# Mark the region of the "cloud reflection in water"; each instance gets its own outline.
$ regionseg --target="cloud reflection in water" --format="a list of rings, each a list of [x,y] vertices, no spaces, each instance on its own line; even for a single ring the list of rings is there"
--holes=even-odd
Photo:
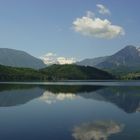
[[[123,130],[124,126],[123,124],[118,123],[114,121],[95,121],[97,122],[85,123],[84,123],[78,126],[74,127],[72,136],[76,139],[74,140],[107,140],[110,135],[121,132]]]
[[[64,93],[54,94],[54,93],[47,91],[46,90],[40,98],[42,100],[49,104],[56,103],[57,101],[72,100],[76,97],[76,95],[71,93],[66,93],[68,94]]]

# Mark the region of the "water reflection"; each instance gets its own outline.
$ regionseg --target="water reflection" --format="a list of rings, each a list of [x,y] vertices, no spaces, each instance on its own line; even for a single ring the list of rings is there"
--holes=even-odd
[[[74,140],[107,140],[108,137],[113,134],[118,133],[122,131],[124,127],[124,125],[114,121],[95,121],[97,122],[92,122],[84,123],[78,126],[75,126],[73,132],[72,136],[76,139]]]
[[[0,107],[18,106],[19,105],[24,104],[32,100],[41,96],[44,91],[44,90],[39,88],[39,87],[21,85],[3,85],[1,86],[0,87]]]
[[[54,103],[57,101],[72,100],[76,98],[77,97],[81,97],[85,99],[88,99],[101,101],[108,102],[112,103],[120,108],[127,113],[140,112],[140,87],[112,87],[92,86],[61,86],[57,85],[59,86],[52,85],[54,86],[28,85],[10,85],[2,84],[4,85],[0,85],[0,107],[7,106],[16,106],[22,104],[24,104],[36,98],[38,98],[44,101],[49,104]]]
[[[40,98],[43,102],[44,101],[49,104],[56,103],[57,101],[72,100],[76,97],[76,95],[72,93],[61,93],[55,94],[51,92],[47,91],[46,90]]]
[[[116,105],[120,108],[124,110],[127,113],[131,113],[140,111],[140,87],[108,87],[101,90],[97,91],[97,94],[101,96],[103,96],[101,97],[105,99],[104,100],[112,103]]]
[[[114,87],[92,86],[74,86],[70,85],[64,86],[60,85],[56,86],[46,85],[48,86],[38,85],[8,85],[0,85],[0,125],[1,123],[0,132],[0,139],[4,140],[8,140],[12,139],[17,140],[45,139],[54,140],[73,140],[71,139],[80,140],[127,140],[129,139],[140,140],[140,113],[134,113],[140,111],[140,87]],[[10,107],[12,106],[19,106],[17,107]]]
[[[38,98],[50,104],[53,103],[55,103],[57,101],[67,100],[71,100],[75,98],[76,97],[76,93],[88,92],[97,90],[101,87],[87,86],[49,86],[31,85],[24,85],[16,84],[18,85],[7,84],[4,84],[0,85],[0,107],[4,107],[15,106],[19,105],[24,104],[36,98]]]
[[[54,98],[58,100],[57,98],[62,95],[65,99],[68,98],[73,98],[78,96],[82,97],[86,99],[91,99],[95,100],[108,102],[112,103],[116,105],[120,108],[127,113],[139,112],[140,110],[140,87],[110,87],[92,86],[49,86],[45,88],[49,91],[45,92],[46,98],[47,99],[52,96],[54,100]],[[43,98],[45,98],[44,96]],[[50,97],[47,97],[48,96]]]

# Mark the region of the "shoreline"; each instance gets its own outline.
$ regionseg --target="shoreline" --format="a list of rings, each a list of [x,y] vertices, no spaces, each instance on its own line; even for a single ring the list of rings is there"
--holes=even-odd
[[[59,86],[63,85],[70,86],[79,85],[83,86],[81,85],[98,86],[140,86],[140,80],[65,80],[61,81],[49,81],[45,82],[39,81],[31,81],[33,82],[27,81],[23,81],[17,82],[19,81],[14,81],[0,82],[1,86],[3,84],[14,84],[12,85],[16,84],[31,85],[61,85]]]

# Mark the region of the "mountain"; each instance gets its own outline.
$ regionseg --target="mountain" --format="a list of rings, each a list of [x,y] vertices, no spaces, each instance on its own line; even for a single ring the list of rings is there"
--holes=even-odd
[[[125,67],[136,68],[140,68],[140,51],[139,51],[140,49],[135,47],[136,46],[126,46],[126,47],[119,51],[113,55],[109,57],[104,61],[96,65],[97,67],[102,68],[114,68]]]
[[[95,66],[101,63],[102,62],[103,62],[109,57],[107,56],[103,57],[101,57],[93,58],[85,59],[76,63],[77,65],[88,66]]]
[[[42,68],[46,66],[43,62],[43,61],[23,51],[16,50],[12,49],[4,48],[0,48],[0,64],[2,65],[16,67],[31,68],[38,69]]]
[[[121,71],[129,71],[129,72],[133,71],[140,70],[140,48],[136,48],[135,46],[130,45],[128,46],[127,46],[116,53],[110,56],[96,58],[94,59],[86,59],[80,62],[77,62],[78,65],[80,65],[93,66],[101,69]]]

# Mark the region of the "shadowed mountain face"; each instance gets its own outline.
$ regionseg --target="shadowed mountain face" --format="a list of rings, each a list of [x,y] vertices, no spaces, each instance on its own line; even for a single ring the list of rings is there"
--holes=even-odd
[[[106,57],[101,57],[93,58],[89,59],[91,58],[87,59],[85,59],[81,61],[76,63],[77,65],[88,66],[95,66],[103,62],[109,58],[109,56],[104,56]]]
[[[0,64],[2,65],[16,67],[31,68],[37,69],[44,68],[46,66],[43,62],[43,61],[35,57],[34,57],[27,53],[26,52],[12,49],[4,48],[0,48]]]
[[[131,46],[127,46],[116,53],[110,56],[105,57],[101,57],[93,59],[86,59],[82,61],[77,63],[79,65],[93,66],[98,68],[107,69],[124,68],[128,69],[129,68],[131,70],[139,70],[140,66],[140,49],[130,45]]]
[[[72,99],[79,96],[80,97],[87,99],[93,99],[93,100],[109,102],[114,104],[123,110],[127,113],[139,112],[140,110],[140,87],[112,87],[92,86],[76,86],[69,85],[65,86],[53,85],[42,86],[36,85],[0,85],[0,107],[16,106],[19,105],[24,104],[36,98],[43,100],[48,103],[54,103],[58,100],[61,101],[67,99]]]
[[[139,49],[138,49],[134,46],[126,46],[126,47],[118,52],[111,56],[103,62],[101,62],[101,63],[97,65],[97,67],[104,68],[109,68],[122,67],[120,66],[127,67],[138,67],[139,69],[140,65],[140,53]]]

